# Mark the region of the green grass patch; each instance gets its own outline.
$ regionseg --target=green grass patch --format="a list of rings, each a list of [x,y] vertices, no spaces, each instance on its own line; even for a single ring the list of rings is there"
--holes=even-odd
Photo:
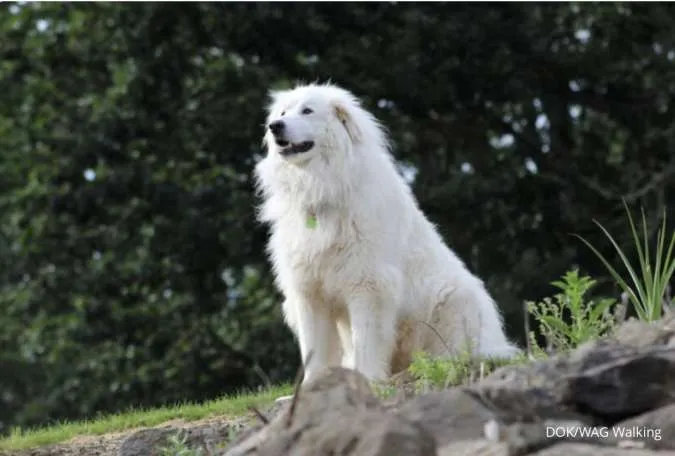
[[[415,379],[416,391],[421,393],[429,390],[446,389],[454,386],[469,385],[477,382],[498,368],[507,365],[527,363],[528,359],[526,353],[512,358],[491,358],[476,356],[467,351],[451,357],[433,357],[421,352],[414,355],[409,371]]]
[[[190,421],[216,416],[227,416],[236,417],[246,414],[250,406],[263,407],[269,405],[278,397],[292,393],[292,385],[283,385],[255,393],[244,393],[203,403],[189,403],[144,410],[132,410],[91,420],[59,423],[45,427],[32,429],[15,429],[6,437],[0,439],[0,450],[12,451],[48,445],[67,441],[75,437],[84,436],[92,436],[113,433],[140,427],[156,426],[168,421],[179,419]]]

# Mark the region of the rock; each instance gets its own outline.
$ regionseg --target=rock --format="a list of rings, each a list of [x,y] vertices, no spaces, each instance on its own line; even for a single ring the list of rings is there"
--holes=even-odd
[[[332,455],[359,456],[427,455],[432,456],[512,456],[529,455],[550,456],[615,455],[638,456],[674,454],[675,429],[675,318],[656,323],[627,322],[610,338],[585,344],[572,352],[528,364],[501,368],[476,384],[409,397],[405,394],[389,407],[376,398],[365,378],[357,372],[340,368],[330,369],[301,389],[295,401],[277,404],[278,413],[270,421],[238,439],[223,454],[230,456]],[[415,386],[406,377],[398,380],[407,387]]]
[[[675,377],[675,347],[660,345],[645,347],[628,346],[609,340],[588,343],[568,355],[559,355],[549,360],[522,366],[506,366],[496,371],[485,379],[484,385],[506,385],[512,388],[548,390],[557,397],[557,404],[586,415],[591,415],[602,421],[610,424],[667,404],[675,397],[675,384],[670,379]]]
[[[375,383],[376,390],[382,395],[388,396],[384,401],[384,406],[392,410],[404,401],[410,398],[415,397],[418,392],[417,383],[415,378],[408,370],[404,370],[395,374],[387,380]]]
[[[660,450],[664,449],[675,450],[675,404],[669,405],[635,417],[628,419],[616,424],[614,428],[624,430],[624,432],[633,434],[632,440],[638,440],[644,442],[646,447]]]
[[[406,455],[415,456],[436,456],[436,442],[432,435],[425,429],[396,415],[386,415],[383,420],[380,413],[379,421],[363,435],[352,453],[353,455],[382,456]],[[363,424],[367,424],[367,420],[362,420]]]
[[[179,433],[179,429],[171,426],[160,428],[154,428],[144,429],[136,432],[126,439],[122,444],[118,452],[118,456],[140,456],[144,455],[153,456],[161,454],[161,448],[166,446],[169,438],[173,435]]]
[[[445,445],[455,440],[464,440],[479,439],[484,436],[483,429],[486,422],[494,418],[494,414],[465,391],[460,389],[453,389],[445,391],[429,393],[412,399],[401,406],[396,413],[404,418],[417,423],[429,431],[434,437],[439,446]]]
[[[289,454],[300,456],[329,456],[334,454],[368,456],[436,456],[436,447],[433,437],[426,431],[420,427],[395,415],[386,414],[381,411],[362,409],[348,413],[344,409],[337,412],[330,412],[318,425],[299,429],[295,426],[289,429],[284,429],[274,437],[261,444],[256,454],[262,456],[279,456]]]
[[[617,330],[611,338],[619,343],[637,348],[643,348],[656,345],[675,346],[675,315],[672,315],[656,322],[646,322],[635,319],[628,320],[622,325]]]
[[[591,424],[592,420],[556,402],[556,398],[545,390],[534,388],[523,389],[508,388],[503,385],[478,384],[468,388],[459,388],[422,395],[412,399],[399,407],[398,414],[426,428],[435,438],[440,447],[454,441],[483,438],[485,425],[493,420],[501,424],[504,429],[506,424],[518,422],[534,423],[552,419],[574,421],[581,425]]]
[[[346,455],[390,455],[402,454],[435,456],[436,447],[434,440],[423,428],[396,415],[388,414],[380,402],[374,395],[366,379],[356,371],[339,368],[331,368],[301,389],[295,402],[285,403],[281,412],[268,424],[255,433],[233,443],[225,454],[229,456],[242,455],[277,455],[292,454],[297,456],[331,454],[335,452]],[[405,453],[391,453],[397,448]]]
[[[657,452],[643,449],[629,448],[624,448],[620,449],[609,447],[605,447],[583,443],[561,443],[531,454],[534,456],[673,456],[675,453],[671,452]]]
[[[169,438],[175,435],[179,435],[184,438],[187,446],[193,448],[215,448],[228,440],[229,436],[239,428],[244,422],[236,423],[215,420],[189,427],[188,422],[181,426],[165,426],[157,428],[150,428],[137,431],[125,439],[120,446],[118,452],[118,456],[158,456],[162,454],[161,449],[167,446]]]
[[[325,456],[560,456],[675,456],[675,316],[658,322],[646,323],[633,320],[625,322],[612,337],[588,343],[571,352],[528,364],[503,367],[474,385],[421,394],[414,381],[406,373],[377,386],[397,397],[388,403],[378,400],[365,377],[350,369],[332,368],[301,388],[297,398],[278,402],[262,412],[263,418],[242,432],[245,418],[233,423],[222,420],[194,423],[173,423],[169,426],[137,431],[125,439],[120,434],[100,452],[90,443],[78,442],[77,455],[158,456],[170,436],[182,432],[190,448],[206,447],[205,455],[248,456]],[[55,445],[36,451],[19,452],[17,456],[54,456],[64,454],[63,445]],[[234,433],[236,439],[224,450],[218,450],[219,445],[229,441]]]
[[[508,445],[502,442],[493,442],[482,439],[480,440],[469,440],[452,442],[438,449],[437,456],[510,456],[510,451]]]
[[[549,390],[556,385],[560,373],[568,369],[568,363],[565,355],[558,355],[544,361],[533,361],[527,364],[511,365],[507,365],[499,368],[484,378],[480,383],[482,385],[499,385],[511,388],[527,389],[532,388],[538,388]]]
[[[675,347],[654,346],[642,349],[603,342],[599,342],[579,359],[571,355],[568,372],[563,372],[555,388],[560,396],[560,403],[572,405],[582,412],[592,414],[610,424],[664,405],[672,401],[675,396],[675,383],[670,379],[675,378]]]
[[[590,418],[579,413],[572,407],[560,402],[557,397],[551,391],[538,387],[519,388],[502,385],[479,384],[464,390],[468,393],[493,413],[496,419],[503,423],[526,422],[541,422],[548,419],[569,421],[573,420],[590,424],[594,421]]]

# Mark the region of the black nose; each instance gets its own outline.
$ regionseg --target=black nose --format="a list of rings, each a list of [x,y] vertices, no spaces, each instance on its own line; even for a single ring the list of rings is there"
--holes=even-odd
[[[274,135],[279,135],[283,130],[285,126],[284,122],[281,120],[278,120],[274,121],[269,124],[269,128]]]

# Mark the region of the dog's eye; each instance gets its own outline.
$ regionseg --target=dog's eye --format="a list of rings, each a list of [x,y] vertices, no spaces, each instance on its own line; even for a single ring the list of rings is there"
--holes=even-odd
[[[286,112],[287,111],[282,111],[281,114],[281,116],[284,116]]]
[[[300,112],[304,115],[308,115],[314,112],[313,111],[313,110],[307,107],[306,107]]]

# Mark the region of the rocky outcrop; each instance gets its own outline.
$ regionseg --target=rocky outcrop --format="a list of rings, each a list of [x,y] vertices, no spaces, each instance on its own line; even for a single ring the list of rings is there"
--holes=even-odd
[[[187,422],[170,424],[159,427],[155,427],[138,430],[122,441],[117,451],[117,456],[162,456],[167,454],[163,449],[167,447],[168,442],[171,437],[177,437],[184,442],[186,447],[199,450],[203,455],[212,454],[214,448],[222,447],[223,443],[228,441],[234,435],[245,428],[247,420],[243,419],[230,421],[214,419],[212,420],[204,420],[199,423],[191,423]]]
[[[227,456],[278,456],[282,455],[305,456],[337,455],[368,456],[498,456],[529,455],[548,456],[615,455],[638,456],[675,454],[675,320],[670,319],[651,324],[628,320],[612,338],[586,344],[571,353],[524,365],[503,367],[474,385],[423,394],[392,405],[385,404],[376,398],[366,380],[357,372],[340,368],[331,369],[299,391],[294,401],[285,403],[272,419],[242,435],[220,454]]]

